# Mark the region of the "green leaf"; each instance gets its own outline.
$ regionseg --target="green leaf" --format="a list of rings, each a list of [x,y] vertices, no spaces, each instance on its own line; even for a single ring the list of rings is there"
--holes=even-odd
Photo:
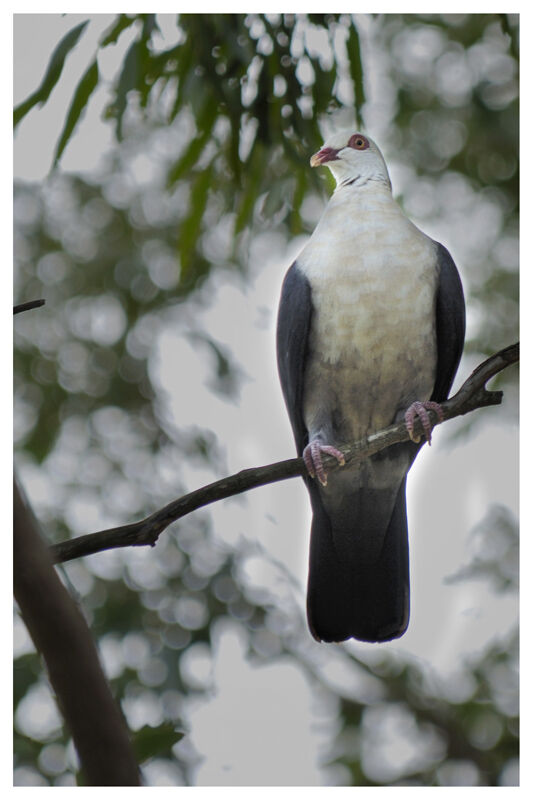
[[[287,205],[289,197],[289,187],[290,181],[287,179],[281,179],[274,182],[271,189],[267,193],[262,204],[261,212],[264,218],[269,220],[282,210]]]
[[[116,101],[114,109],[114,113],[117,121],[116,131],[118,140],[122,141],[122,123],[123,115],[126,109],[128,92],[137,88],[138,77],[140,60],[139,55],[140,43],[136,40],[130,46],[124,59],[122,70],[120,75],[116,92]]]
[[[37,683],[42,669],[38,653],[28,653],[19,657],[14,660],[13,682],[13,701],[15,710],[20,701],[26,694],[30,687]]]
[[[206,130],[192,139],[181,158],[177,162],[169,171],[167,181],[167,186],[171,187],[192,169],[198,160],[210,136],[210,130]]]
[[[174,119],[182,107],[186,99],[186,94],[185,89],[189,75],[193,71],[194,51],[192,40],[187,39],[175,49],[174,57],[176,61],[176,67],[174,72],[178,80],[178,85],[175,102],[170,113],[170,120]]]
[[[151,37],[152,33],[155,31],[160,31],[160,29],[156,19],[156,14],[142,14],[141,17],[143,21],[142,36],[142,40],[147,42]]]
[[[167,179],[167,186],[172,186],[195,166],[205,146],[209,140],[216,120],[218,111],[216,104],[212,102],[206,103],[202,112],[196,120],[198,130],[197,134],[191,141],[183,154],[173,167],[169,171]]]
[[[133,90],[137,90],[141,107],[146,108],[149,94],[154,83],[153,79],[148,81],[148,76],[155,77],[151,73],[151,55],[148,45],[151,34],[157,27],[154,15],[140,15],[143,22],[140,38],[132,42],[125,56],[116,91],[115,102],[111,109],[111,115],[116,118],[116,133],[118,141],[122,141],[122,126],[123,116],[127,106],[128,93]]]
[[[98,84],[99,74],[96,59],[90,66],[82,77],[75,91],[68,113],[66,121],[56,148],[56,152],[54,158],[54,166],[57,164],[77,124],[82,113],[86,107],[91,95]]]
[[[294,188],[290,218],[290,226],[291,232],[295,235],[301,233],[303,230],[303,226],[300,214],[300,210],[304,199],[307,186],[307,176],[305,171],[302,169],[296,173],[296,179]]]
[[[210,165],[197,175],[191,190],[190,201],[190,212],[180,227],[179,240],[180,257],[182,272],[180,283],[184,276],[189,278],[188,273],[192,264],[194,252],[200,232],[203,216],[207,203],[213,169],[213,164]]]
[[[361,121],[361,110],[365,100],[363,73],[359,35],[356,27],[352,20],[352,22],[347,42],[347,53],[349,61],[350,74],[354,85],[355,101],[356,123],[359,125]]]
[[[143,108],[147,108],[148,98],[153,87],[155,79],[160,76],[160,71],[154,74],[152,70],[154,65],[150,48],[150,41],[154,31],[159,32],[155,14],[143,14],[141,17],[143,22],[139,44],[139,61],[137,75],[137,82],[136,87],[139,93],[140,103]]]
[[[135,22],[137,18],[136,16],[129,16],[125,14],[120,14],[117,19],[117,20],[108,30],[100,42],[100,46],[103,47],[116,43],[121,33]]]
[[[246,163],[246,174],[247,178],[240,196],[234,226],[234,233],[235,237],[244,229],[250,220],[259,194],[264,172],[266,156],[262,145],[258,138],[256,138]],[[237,240],[234,245],[237,246]]]
[[[313,86],[313,97],[315,105],[315,113],[322,113],[327,110],[330,105],[333,98],[333,89],[337,76],[337,71],[334,64],[330,70],[323,70],[318,59],[313,62],[313,67],[315,74],[315,80]]]
[[[70,51],[74,48],[78,41],[89,20],[78,25],[66,34],[56,47],[51,57],[44,77],[38,89],[33,93],[27,99],[14,109],[13,115],[14,127],[16,127],[19,123],[36,104],[44,104],[48,99],[54,87],[57,83],[61,75],[65,60]]]
[[[147,725],[136,731],[133,737],[133,745],[136,757],[140,764],[151,758],[158,756],[168,755],[172,747],[183,738],[186,732],[176,730],[174,725],[168,721],[156,727],[152,727]]]

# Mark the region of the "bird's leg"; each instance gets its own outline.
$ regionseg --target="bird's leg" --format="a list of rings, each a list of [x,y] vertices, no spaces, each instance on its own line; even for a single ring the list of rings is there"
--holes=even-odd
[[[343,453],[333,446],[325,444],[321,444],[318,439],[313,439],[305,448],[302,455],[309,474],[313,479],[315,475],[323,486],[327,486],[327,477],[326,472],[322,463],[322,458],[321,454],[324,453],[335,457],[342,467],[345,463],[345,459]]]
[[[410,406],[405,413],[404,417],[408,432],[411,440],[418,443],[420,440],[420,436],[415,437],[413,433],[415,419],[417,416],[421,420],[422,424],[428,444],[431,445],[431,439],[432,427],[427,410],[434,410],[437,414],[440,422],[442,422],[444,417],[441,405],[433,401],[415,401]]]

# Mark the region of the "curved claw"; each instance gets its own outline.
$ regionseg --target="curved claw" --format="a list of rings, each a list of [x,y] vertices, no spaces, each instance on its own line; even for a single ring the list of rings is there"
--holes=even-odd
[[[427,411],[432,409],[436,412],[440,422],[442,422],[444,417],[441,405],[433,401],[414,401],[405,413],[404,417],[407,429],[411,440],[418,443],[420,440],[420,436],[415,436],[413,433],[415,417],[418,417],[421,421],[428,444],[431,445],[431,435],[433,426],[430,421]]]
[[[317,477],[320,482],[323,486],[327,486],[327,476],[322,461],[321,453],[325,453],[335,457],[342,467],[345,463],[345,458],[342,452],[333,446],[321,443],[315,439],[308,444],[305,448],[302,455],[310,477]]]

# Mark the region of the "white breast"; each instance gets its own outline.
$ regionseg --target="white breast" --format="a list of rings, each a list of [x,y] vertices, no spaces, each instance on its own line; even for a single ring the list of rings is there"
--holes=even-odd
[[[386,187],[351,191],[349,186],[336,192],[308,244],[296,261],[310,282],[315,313],[310,334],[310,347],[304,390],[304,417],[309,431],[319,430],[328,411],[344,417],[344,436],[358,437],[391,423],[399,412],[416,399],[428,399],[434,386],[436,358],[435,323],[435,298],[437,275],[435,244],[412,224],[403,214]]]

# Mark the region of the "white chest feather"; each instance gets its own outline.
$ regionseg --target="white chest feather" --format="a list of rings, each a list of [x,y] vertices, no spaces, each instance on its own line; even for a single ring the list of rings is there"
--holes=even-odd
[[[399,410],[404,409],[415,399],[429,399],[434,383],[436,360],[435,324],[435,297],[437,278],[435,243],[419,231],[403,214],[385,187],[353,192],[343,197],[340,192],[350,192],[348,187],[336,193],[309,242],[296,262],[311,284],[314,310],[304,394],[304,416],[310,432],[324,427],[323,418],[332,414],[342,419],[343,437],[362,435],[392,422]]]

